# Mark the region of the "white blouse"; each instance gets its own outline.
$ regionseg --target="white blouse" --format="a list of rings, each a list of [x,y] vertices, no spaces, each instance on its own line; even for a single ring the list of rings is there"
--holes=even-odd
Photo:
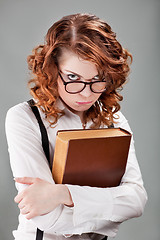
[[[120,186],[109,188],[100,188],[85,186],[67,185],[71,194],[74,203],[74,207],[68,207],[60,204],[56,209],[45,215],[26,220],[25,215],[19,214],[19,225],[17,230],[12,232],[16,240],[28,240],[35,239],[36,229],[37,227],[45,232],[43,239],[48,240],[55,239],[59,240],[71,237],[71,239],[102,239],[102,235],[106,235],[110,237],[114,237],[118,230],[120,223],[131,218],[141,216],[147,199],[147,195],[143,185],[140,169],[136,158],[133,137],[132,137],[126,170],[121,182]],[[6,133],[11,167],[14,177],[37,177],[54,184],[54,181],[46,158],[43,151],[41,140],[41,135],[37,121],[26,101],[13,107],[7,112],[6,121]],[[47,130],[50,148],[50,157],[52,160],[54,153],[55,141],[57,130],[68,129],[82,129],[81,121],[78,115],[74,114],[61,104],[61,109],[65,110],[65,115],[60,118],[54,128],[49,126],[49,124],[45,117],[44,113],[40,111],[43,122]],[[131,130],[126,119],[121,112],[117,112],[119,118],[114,126],[123,128],[131,132]],[[16,187],[19,192],[28,186],[16,183]],[[90,124],[89,122],[85,128],[89,128]]]

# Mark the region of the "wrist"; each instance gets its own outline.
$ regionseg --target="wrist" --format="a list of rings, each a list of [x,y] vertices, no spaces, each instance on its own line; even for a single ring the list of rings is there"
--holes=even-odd
[[[67,186],[63,184],[57,184],[59,189],[59,194],[60,204],[63,204],[70,207],[73,207],[74,205],[70,192]]]

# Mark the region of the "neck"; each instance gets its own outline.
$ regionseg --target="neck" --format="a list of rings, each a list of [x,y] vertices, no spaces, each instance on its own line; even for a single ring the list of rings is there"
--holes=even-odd
[[[84,120],[84,116],[85,112],[83,111],[76,111],[68,106],[64,101],[60,98],[63,103],[66,107],[67,108],[73,113],[79,116],[82,123],[83,130],[84,128],[85,130],[86,122]]]

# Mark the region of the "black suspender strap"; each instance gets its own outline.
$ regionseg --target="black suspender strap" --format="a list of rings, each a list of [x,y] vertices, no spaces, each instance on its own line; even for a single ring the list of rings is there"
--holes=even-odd
[[[43,234],[44,232],[37,228],[36,235],[36,240],[42,240],[43,238]]]
[[[48,161],[50,168],[51,168],[50,162],[49,151],[49,142],[47,132],[45,127],[40,116],[40,114],[37,107],[34,104],[34,100],[32,99],[28,101],[27,102],[31,108],[31,109],[33,112],[38,122],[40,129],[42,142],[42,146],[46,157]],[[42,240],[43,238],[43,234],[44,232],[37,228],[36,236],[36,240]]]
[[[101,240],[107,240],[109,238],[106,236]]]
[[[45,127],[40,116],[40,114],[37,107],[34,104],[34,102],[32,98],[31,100],[30,100],[27,102],[31,108],[38,122],[40,129],[42,142],[42,146],[46,157],[49,163],[49,167],[50,165],[49,149],[49,142],[47,132]]]
[[[114,124],[112,122],[111,125],[107,128],[114,128]]]

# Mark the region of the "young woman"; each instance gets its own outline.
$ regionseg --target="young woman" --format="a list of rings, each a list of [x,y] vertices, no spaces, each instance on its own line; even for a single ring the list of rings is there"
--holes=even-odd
[[[129,63],[132,59],[131,54],[121,46],[110,26],[96,16],[87,14],[76,14],[64,17],[53,25],[48,31],[44,45],[40,45],[34,49],[33,54],[28,57],[28,65],[33,74],[33,78],[29,82],[31,93],[39,110],[41,118],[46,128],[49,140],[50,161],[53,157],[57,130],[63,129],[106,128],[112,125],[123,128],[131,132],[128,122],[121,112],[119,102],[123,99],[119,92],[126,80],[129,72]],[[28,240],[35,239],[37,228],[44,231],[43,239],[47,240],[56,239],[64,239],[68,237],[72,239],[103,239],[104,235],[114,237],[118,230],[119,225],[124,221],[142,214],[147,198],[135,153],[134,143],[132,139],[125,173],[119,186],[111,188],[100,188],[65,184],[55,184],[45,155],[42,146],[41,135],[37,121],[27,101],[13,107],[8,111],[6,119],[6,132],[9,149],[11,166],[16,183],[18,194],[14,199],[20,210],[18,229],[12,232],[16,240]]]

